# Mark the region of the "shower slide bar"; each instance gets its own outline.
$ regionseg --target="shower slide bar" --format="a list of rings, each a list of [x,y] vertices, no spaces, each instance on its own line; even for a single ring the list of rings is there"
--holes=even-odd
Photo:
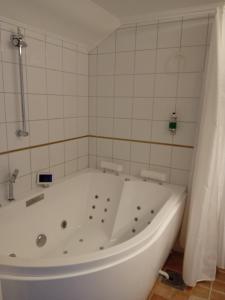
[[[11,41],[13,46],[18,48],[19,62],[19,67],[20,83],[21,103],[22,123],[22,129],[18,129],[15,134],[19,137],[27,137],[29,134],[28,130],[27,132],[26,115],[25,97],[24,90],[24,86],[23,69],[22,52],[22,48],[28,47],[27,46],[27,45],[21,32],[19,27],[18,26],[17,34],[12,34],[11,37]]]

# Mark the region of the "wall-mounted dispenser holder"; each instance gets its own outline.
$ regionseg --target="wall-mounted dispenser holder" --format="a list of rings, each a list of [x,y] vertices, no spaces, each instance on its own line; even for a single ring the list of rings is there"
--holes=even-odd
[[[177,126],[177,117],[176,112],[173,112],[170,117],[169,122],[169,130],[172,135],[175,135],[176,134]]]
[[[38,186],[39,185],[46,188],[47,187],[49,187],[53,182],[53,175],[52,173],[44,172],[40,172],[37,174],[37,178],[36,182]]]

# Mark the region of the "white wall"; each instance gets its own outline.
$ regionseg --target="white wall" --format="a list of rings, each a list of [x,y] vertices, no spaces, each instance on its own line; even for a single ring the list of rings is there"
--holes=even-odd
[[[198,106],[205,63],[206,52],[209,41],[211,21],[207,17],[203,18],[182,21],[182,19],[172,22],[156,24],[142,25],[138,24],[118,29],[89,54],[89,133],[98,136],[99,138],[90,138],[90,166],[98,166],[101,159],[113,161],[123,164],[126,172],[131,174],[138,175],[141,169],[146,168],[167,172],[170,183],[187,184],[193,149],[184,146],[194,147],[195,143],[195,137],[198,118]],[[168,130],[168,119],[173,111],[177,111],[178,121],[177,135],[171,136]],[[101,136],[125,139],[117,140],[100,138]],[[180,146],[175,148],[174,144]]]
[[[33,31],[28,25],[23,29],[28,46],[23,54],[26,101],[28,125],[30,134],[27,138],[18,138],[15,133],[17,129],[21,127],[21,122],[18,64],[17,50],[10,45],[10,36],[12,32],[16,32],[16,22],[7,23],[2,20],[0,30],[1,37],[0,50],[0,149],[0,201],[7,198],[7,181],[9,173],[18,168],[20,172],[15,188],[16,195],[29,190],[35,186],[36,173],[40,170],[49,170],[54,173],[55,177],[59,178],[88,166],[88,139],[84,138],[15,152],[7,154],[1,154],[7,151],[17,150],[26,147],[35,146],[88,135],[88,59],[87,50],[76,42],[38,31]]]

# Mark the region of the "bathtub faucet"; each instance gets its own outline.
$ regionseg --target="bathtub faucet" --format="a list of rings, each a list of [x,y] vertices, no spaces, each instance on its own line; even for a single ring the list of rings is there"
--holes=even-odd
[[[8,194],[8,200],[11,201],[15,200],[14,195],[14,185],[19,173],[19,170],[17,169],[15,169],[13,173],[10,175],[9,179]]]

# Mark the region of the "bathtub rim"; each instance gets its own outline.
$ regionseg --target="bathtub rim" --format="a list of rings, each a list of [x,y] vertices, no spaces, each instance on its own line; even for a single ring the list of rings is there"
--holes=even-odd
[[[62,257],[30,259],[13,258],[5,256],[0,256],[0,279],[23,280],[46,280],[72,277],[87,273],[91,273],[90,269],[92,268],[92,272],[95,272],[100,269],[117,264],[133,256],[142,251],[144,246],[153,243],[157,236],[157,233],[162,231],[166,223],[162,221],[167,219],[167,224],[171,220],[176,211],[184,201],[186,197],[186,192],[185,187],[179,186],[178,192],[171,195],[160,210],[153,220],[152,223],[135,236],[124,242],[103,250],[84,254],[85,255]],[[93,169],[85,169],[87,170],[74,174],[72,177],[91,171],[101,173],[101,171]],[[169,186],[172,187],[176,185],[167,184],[163,187]],[[128,175],[125,177],[134,178],[138,178]],[[58,275],[53,274],[58,272]],[[63,272],[60,271],[64,268]],[[90,265],[94,265],[91,268]],[[48,275],[42,275],[48,273]],[[85,267],[89,265],[86,269]]]

